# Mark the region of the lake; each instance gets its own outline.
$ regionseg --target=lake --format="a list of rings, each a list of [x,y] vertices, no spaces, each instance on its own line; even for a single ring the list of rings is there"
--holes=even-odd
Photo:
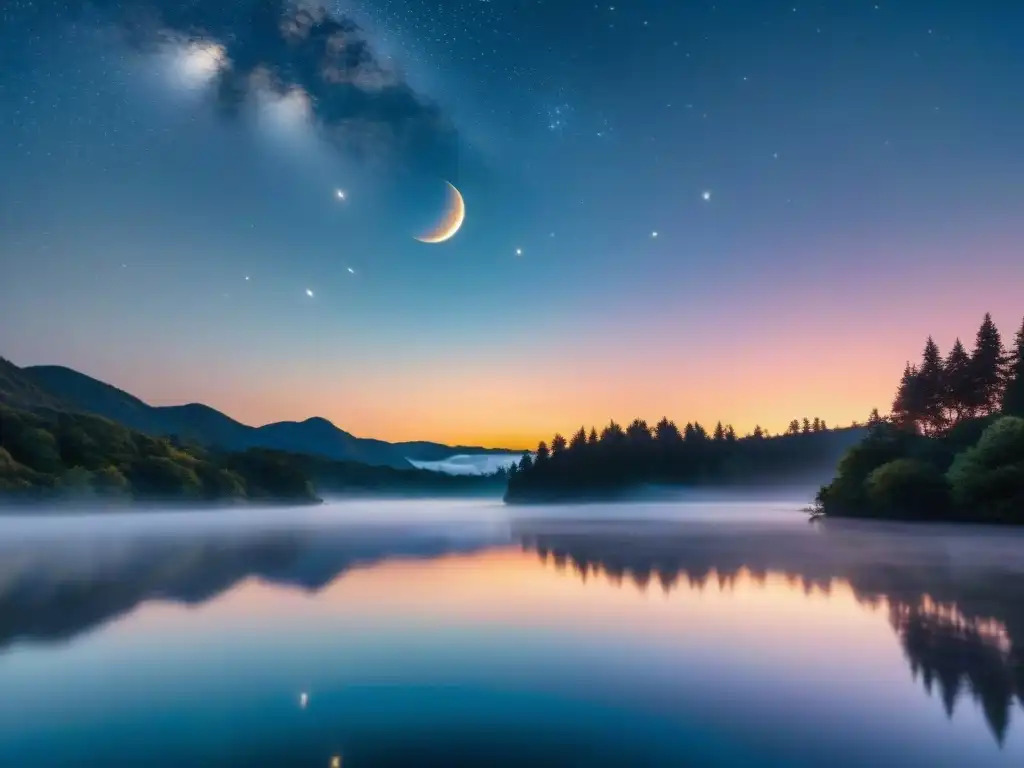
[[[0,517],[0,766],[464,766],[1024,766],[1024,536],[1013,530],[832,521],[809,523],[791,503],[706,502],[512,509],[488,502],[346,502],[306,508]]]

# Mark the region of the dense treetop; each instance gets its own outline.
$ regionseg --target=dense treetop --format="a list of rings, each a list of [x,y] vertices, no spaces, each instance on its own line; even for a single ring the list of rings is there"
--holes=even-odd
[[[758,425],[750,434],[739,438],[731,425],[718,422],[711,431],[694,421],[681,428],[666,417],[653,426],[638,418],[624,428],[613,420],[601,430],[581,428],[568,439],[558,433],[548,442],[540,442],[534,457],[527,456],[510,471],[506,499],[511,502],[608,497],[645,485],[734,485],[790,482],[816,473],[829,472],[840,454],[864,432],[859,426],[831,431],[823,419],[793,419],[784,435],[774,437]]]
[[[996,522],[1024,524],[1024,322],[1008,351],[990,315],[984,316],[970,354],[958,338],[944,357],[933,338],[927,338],[919,364],[907,363],[895,395],[890,418],[873,417],[869,435],[840,461],[836,478],[818,492],[820,510],[833,515]]]

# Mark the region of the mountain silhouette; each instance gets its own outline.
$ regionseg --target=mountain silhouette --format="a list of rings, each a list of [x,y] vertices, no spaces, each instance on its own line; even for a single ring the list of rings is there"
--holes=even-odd
[[[464,453],[507,453],[501,449],[453,447],[427,442],[390,443],[380,440],[357,437],[316,416],[301,422],[277,422],[258,427],[243,424],[209,406],[197,403],[174,406],[153,406],[123,390],[64,366],[31,366],[22,369],[0,358],[0,403],[21,408],[46,408],[81,411],[102,416],[130,428],[155,436],[168,436],[230,451],[242,451],[252,448],[271,449],[379,466],[412,469],[411,461],[433,461]]]
[[[23,370],[4,358],[0,357],[0,404],[8,407],[28,410],[49,409],[59,410],[67,408],[66,404],[61,402],[59,398],[46,391],[31,377]]]

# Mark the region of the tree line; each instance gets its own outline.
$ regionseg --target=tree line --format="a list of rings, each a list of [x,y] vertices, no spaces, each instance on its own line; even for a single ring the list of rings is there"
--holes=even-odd
[[[873,413],[868,436],[841,459],[835,479],[819,490],[816,499],[820,511],[839,516],[1024,524],[1024,322],[1008,351],[990,315],[986,313],[970,354],[958,338],[944,358],[933,338],[928,337],[920,364],[907,363],[895,395],[891,415],[885,419]]]
[[[977,332],[973,350],[969,353],[958,337],[945,357],[931,335],[926,341],[920,363],[913,365],[907,361],[892,407],[892,422],[901,427],[928,435],[941,435],[966,420],[997,414],[1024,415],[1024,322],[1018,332],[1013,346],[1008,350],[1004,347],[1001,335],[990,314],[986,314]]]
[[[644,419],[636,419],[625,427],[612,420],[600,432],[582,427],[568,439],[556,433],[549,443],[541,440],[534,455],[527,455],[509,470],[506,500],[513,501],[599,496],[641,484],[736,484],[791,476],[794,471],[809,469],[838,458],[827,444],[851,444],[859,432],[850,429],[832,430],[821,417],[792,420],[784,434],[773,436],[759,425],[741,438],[732,425],[718,422],[710,431],[698,422],[688,422],[681,430],[675,422],[665,417],[652,427]],[[839,440],[829,440],[839,434]]]

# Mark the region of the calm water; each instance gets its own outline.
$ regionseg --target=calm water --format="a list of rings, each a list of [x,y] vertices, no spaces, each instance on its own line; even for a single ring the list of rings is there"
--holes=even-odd
[[[1014,531],[844,523],[810,524],[789,505],[704,503],[530,510],[529,516],[481,503],[351,503],[315,509],[0,519],[0,766],[329,766],[336,755],[344,766],[438,765],[625,766],[1024,766],[1024,537]]]

